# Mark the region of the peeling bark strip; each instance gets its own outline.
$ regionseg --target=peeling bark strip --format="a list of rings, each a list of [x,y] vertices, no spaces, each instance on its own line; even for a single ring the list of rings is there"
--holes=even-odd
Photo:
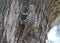
[[[5,30],[7,31],[6,35],[7,41],[9,43],[16,43],[15,40],[15,32],[17,28],[16,29],[17,20],[18,22],[19,11],[19,7],[18,0],[13,0],[10,8],[7,10],[4,18],[5,18],[4,21]]]
[[[0,15],[0,42],[1,42],[3,34],[4,29],[3,20],[3,16],[4,16],[1,12]]]

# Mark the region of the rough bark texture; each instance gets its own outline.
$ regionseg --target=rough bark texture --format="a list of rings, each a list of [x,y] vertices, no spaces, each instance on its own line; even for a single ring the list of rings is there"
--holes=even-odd
[[[49,21],[51,17],[49,15],[49,11],[50,9],[49,4],[49,0],[0,0],[0,43],[45,43],[46,35],[49,29],[50,27],[51,29],[51,24],[50,26],[51,23]],[[24,21],[29,14],[30,13],[29,10],[29,5],[34,5],[35,7],[35,13],[37,17],[37,22],[36,27],[35,27],[28,31],[28,33],[26,33],[26,34],[23,41],[20,41],[20,37],[21,37],[24,31],[25,25]],[[49,19],[49,17],[50,17],[50,18]]]

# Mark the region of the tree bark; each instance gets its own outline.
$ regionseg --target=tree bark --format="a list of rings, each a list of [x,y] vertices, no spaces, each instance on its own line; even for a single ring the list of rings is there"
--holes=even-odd
[[[45,43],[45,40],[46,36],[45,38],[47,30],[48,28],[47,29],[48,19],[48,14],[47,16],[48,12],[47,9],[44,8],[48,7],[48,3],[47,5],[48,0],[1,0],[3,1],[0,0],[1,3],[0,8],[0,43],[20,43],[22,42],[19,42],[19,38],[20,38],[23,32],[25,26],[24,26],[23,22],[26,18],[28,16],[29,12],[28,7],[29,9],[29,5],[31,5],[31,4],[35,6],[37,17],[37,26],[33,29],[37,31],[36,32],[32,32],[32,31],[27,34],[24,40],[22,43],[24,43],[24,42],[27,43]]]

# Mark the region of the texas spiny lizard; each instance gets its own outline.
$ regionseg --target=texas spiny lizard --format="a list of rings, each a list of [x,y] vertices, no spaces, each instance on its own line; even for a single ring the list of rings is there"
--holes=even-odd
[[[35,9],[34,5],[29,5],[29,14],[24,21],[25,25],[25,26],[22,36],[20,37],[20,41],[22,39],[23,40],[26,35],[26,33],[27,35],[29,31],[32,30],[32,27],[36,26],[37,20],[37,15],[35,13]]]

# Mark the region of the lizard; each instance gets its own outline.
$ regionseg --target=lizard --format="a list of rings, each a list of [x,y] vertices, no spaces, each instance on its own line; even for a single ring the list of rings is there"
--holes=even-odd
[[[28,34],[32,29],[34,32],[33,27],[37,26],[36,25],[37,21],[37,15],[35,13],[35,9],[34,5],[29,5],[29,14],[23,22],[25,23],[25,27],[22,35],[20,38],[20,40],[24,40],[24,39],[27,33]]]

